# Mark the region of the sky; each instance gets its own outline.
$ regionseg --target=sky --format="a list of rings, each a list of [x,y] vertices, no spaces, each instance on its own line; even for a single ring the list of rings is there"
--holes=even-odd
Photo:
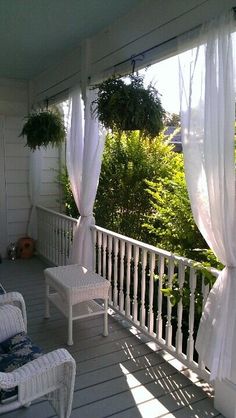
[[[179,107],[180,109],[179,100],[179,88],[178,65],[178,57],[176,56],[153,65],[144,70],[138,72],[145,75],[144,84],[147,85],[151,82],[158,91],[160,95],[160,99],[163,107],[167,112],[179,114]]]

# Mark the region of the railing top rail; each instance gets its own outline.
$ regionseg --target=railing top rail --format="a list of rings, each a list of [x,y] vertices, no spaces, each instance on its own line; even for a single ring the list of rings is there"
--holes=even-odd
[[[187,266],[198,269],[195,261],[184,257],[179,256],[173,253],[151,245],[142,242],[120,234],[92,224],[91,229],[94,230],[99,231],[113,237],[125,242],[138,246],[138,247],[156,254],[161,255],[167,258],[170,258],[183,263]],[[68,216],[52,210],[38,205],[37,208],[45,212],[48,212],[56,216],[70,221],[71,222],[77,223],[78,220],[74,218]],[[216,277],[219,275],[219,270],[214,268],[210,267],[206,269],[209,271]]]
[[[56,216],[70,221],[73,222],[77,223],[78,220],[75,218],[70,217],[64,214],[62,214],[58,212],[52,210],[41,206],[39,205],[38,205],[35,207],[45,212],[48,212]]]
[[[124,242],[127,242],[137,246],[148,251],[150,251],[156,254],[161,255],[167,258],[170,258],[183,263],[187,266],[198,269],[197,268],[196,261],[189,259],[188,258],[179,256],[171,252],[162,249],[142,242],[131,238],[120,234],[92,224],[91,229],[94,230],[99,231],[118,239]],[[219,274],[219,270],[216,269],[212,267],[207,268],[205,268],[213,274],[216,278]]]

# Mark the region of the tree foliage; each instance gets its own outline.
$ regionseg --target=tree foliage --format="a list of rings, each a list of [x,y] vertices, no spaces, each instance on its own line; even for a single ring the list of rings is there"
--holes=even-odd
[[[208,246],[200,233],[194,221],[190,205],[185,179],[183,167],[182,154],[179,159],[179,163],[178,168],[172,171],[172,176],[161,177],[156,181],[152,182],[148,181],[148,192],[151,197],[153,211],[148,217],[148,221],[145,226],[156,239],[161,247],[190,258],[198,259],[200,254],[202,258],[202,249],[206,249]]]
[[[120,135],[117,133],[107,136],[100,179],[95,206],[95,215],[97,224],[120,233],[142,241],[150,242],[149,237],[149,231],[142,226],[147,220],[147,215],[153,211],[152,207],[152,203],[148,194],[146,180],[152,181],[159,178],[164,177],[171,176],[171,172],[177,167],[177,160],[178,158],[169,145],[165,142],[162,134],[151,141],[146,138],[140,138],[138,132],[130,132],[132,133]]]
[[[182,154],[175,153],[162,134],[152,140],[145,138],[140,138],[139,132],[131,132],[127,134],[114,133],[107,135],[97,195],[95,203],[94,212],[97,225],[130,237],[196,260],[207,261],[213,265],[218,266],[214,257],[197,228],[192,216],[185,180]],[[66,212],[69,216],[78,217],[78,213],[69,184],[67,175],[64,171],[60,177],[63,187]]]
[[[74,199],[70,184],[66,167],[63,167],[59,173],[58,178],[58,180],[61,186],[62,190],[62,199],[65,209],[65,214],[71,217],[76,218],[79,216],[79,213],[75,202]]]
[[[172,126],[177,127],[175,128],[180,127],[180,116],[179,114],[166,112],[164,122],[165,127]]]

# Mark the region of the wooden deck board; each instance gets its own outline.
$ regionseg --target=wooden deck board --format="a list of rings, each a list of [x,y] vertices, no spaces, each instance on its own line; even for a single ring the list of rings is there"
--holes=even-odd
[[[74,322],[74,344],[71,348],[66,346],[67,334],[67,320],[52,306],[50,319],[44,320],[44,284],[43,269],[47,266],[39,259],[33,258],[29,260],[4,261],[0,266],[0,281],[8,291],[17,290],[23,294],[27,305],[28,323],[28,332],[34,341],[43,347],[47,351],[60,347],[65,347],[75,358],[77,365],[77,373],[75,387],[72,418],[103,418],[107,417],[122,418],[174,418],[202,418],[213,417],[224,418],[213,408],[213,399],[208,397],[206,393],[172,366],[171,361],[166,362],[164,353],[151,341],[118,315],[109,316],[109,337],[102,337],[103,321],[101,317],[85,318]],[[7,418],[51,418],[56,416],[47,400],[40,399],[27,408],[1,415]],[[199,378],[195,376],[192,380],[197,382]]]

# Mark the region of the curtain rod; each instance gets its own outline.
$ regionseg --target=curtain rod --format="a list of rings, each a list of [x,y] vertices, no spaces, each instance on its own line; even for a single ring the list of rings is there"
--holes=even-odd
[[[175,36],[171,38],[145,50],[140,53],[133,55],[130,57],[114,65],[113,67],[107,68],[107,70],[114,69],[122,65],[130,62],[132,65],[132,61],[141,61],[144,59],[145,55],[146,54],[172,41],[177,39],[177,37]]]
[[[45,98],[46,102],[47,100],[49,104],[52,102],[56,101],[60,96],[68,94],[69,90],[69,88],[66,88],[55,94]],[[52,88],[51,86],[50,88]]]
[[[80,73],[80,71],[78,70],[69,76],[52,85],[46,89],[41,91],[38,93],[37,93],[36,97],[39,96],[43,95],[45,94],[52,89],[58,86],[62,83],[68,80],[69,80]],[[48,97],[45,95],[45,99],[43,100],[47,100],[48,99],[49,101],[54,99],[58,97],[58,95],[65,93],[68,93],[69,89],[69,87],[66,88],[59,91],[61,92],[56,93],[52,95],[48,95],[50,96]]]
[[[117,68],[118,67],[130,62],[132,65],[132,61],[138,60],[142,61],[144,59],[145,55],[159,48],[164,45],[174,41],[176,40],[177,42],[178,37],[193,33],[201,28],[203,24],[202,23],[197,25],[191,29],[183,32],[176,36],[174,36],[170,38],[169,39],[159,43],[137,54],[135,54],[128,58],[118,63],[111,67],[109,67],[104,71],[107,72],[110,70],[116,70]],[[231,8],[233,10],[235,14],[235,19],[236,17],[236,6]],[[174,19],[170,20],[173,21]],[[206,1],[202,2],[205,3],[205,2]],[[142,57],[141,59],[139,58]]]

